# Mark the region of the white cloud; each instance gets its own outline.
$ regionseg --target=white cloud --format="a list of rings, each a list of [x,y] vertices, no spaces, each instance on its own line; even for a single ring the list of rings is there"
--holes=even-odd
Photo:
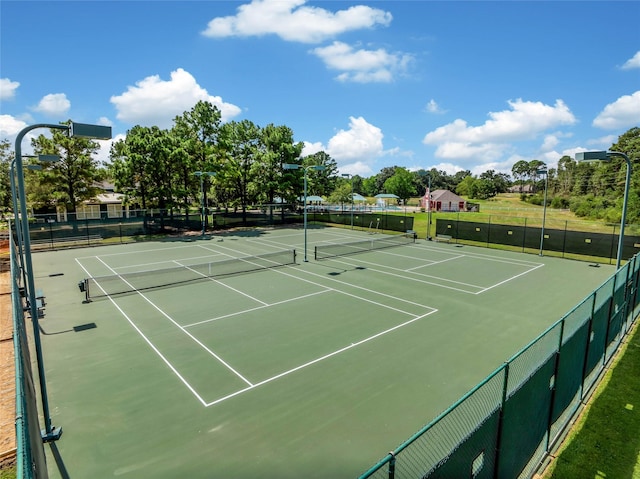
[[[427,104],[425,107],[425,111],[429,112],[430,113],[439,114],[446,113],[446,110],[443,110],[434,99],[431,99]]]
[[[20,84],[19,82],[12,81],[7,78],[0,78],[0,100],[4,101],[12,99],[15,97],[15,93]]]
[[[604,110],[593,120],[593,126],[604,129],[614,129],[629,128],[640,124],[640,90],[630,95],[625,95],[617,99],[616,101],[605,106]]]
[[[321,142],[317,142],[313,143],[307,141],[303,141],[304,146],[303,147],[301,154],[303,157],[312,155],[321,151],[326,151],[325,146]]]
[[[621,69],[626,70],[638,68],[640,68],[640,51],[638,51],[633,57],[625,62],[621,68]]]
[[[343,163],[361,161],[370,164],[377,158],[383,154],[383,135],[381,129],[370,124],[362,117],[350,117],[349,130],[340,130],[328,141],[327,153],[339,163]]]
[[[607,135],[603,137],[588,140],[587,143],[588,145],[596,147],[602,147],[602,149],[608,149],[612,144],[617,142],[619,138],[618,135],[613,134],[611,135]]]
[[[94,140],[99,144],[100,148],[95,155],[96,159],[101,163],[111,163],[110,155],[110,151],[111,147],[115,142],[126,139],[126,134],[119,134],[109,140]]]
[[[149,76],[137,82],[135,86],[129,86],[126,92],[116,96],[112,96],[110,100],[118,110],[117,119],[132,124],[139,124],[145,126],[157,126],[164,128],[171,126],[173,118],[180,115],[194,107],[199,100],[210,102],[220,110],[223,121],[227,121],[241,112],[240,108],[233,104],[224,102],[219,96],[212,96],[198,84],[193,76],[181,68],[171,72],[171,79],[167,81],[161,80],[159,75]]]
[[[377,25],[388,26],[392,19],[392,15],[388,12],[365,6],[357,5],[344,10],[340,10],[335,13],[318,7],[304,6],[307,0],[254,0],[250,3],[238,7],[236,16],[217,17],[210,21],[203,35],[210,37],[244,37],[274,34],[285,40],[307,43],[317,43],[345,32],[366,28],[371,28]]]
[[[47,94],[41,99],[37,106],[31,108],[36,111],[48,116],[58,116],[66,114],[69,111],[71,104],[64,93],[58,93],[54,94]]]
[[[554,106],[547,105],[540,102],[526,102],[519,99],[515,101],[509,101],[510,110],[489,113],[490,118],[482,125],[476,127],[468,125],[466,121],[458,119],[427,134],[423,140],[424,144],[436,146],[435,157],[450,159],[472,159],[489,163],[494,162],[513,146],[509,142],[530,140],[547,130],[562,125],[570,125],[575,123],[576,119],[562,100],[557,100]]]
[[[456,173],[460,171],[465,171],[465,168],[447,162],[444,162],[433,165],[425,166],[423,165],[415,167],[409,168],[410,171],[416,171],[422,169],[426,170],[430,170],[434,168],[438,171],[443,171],[450,175],[454,175]]]
[[[99,125],[106,126],[113,126],[113,123],[109,118],[105,117],[101,117],[97,120],[97,124]]]
[[[361,161],[357,161],[353,163],[346,164],[340,167],[340,175],[345,173],[353,175],[358,175],[362,177],[368,177],[373,175],[374,173],[370,165]]]
[[[552,134],[545,136],[544,141],[541,147],[541,151],[547,152],[553,149],[559,143],[559,139],[556,135]]]
[[[14,117],[10,115],[6,115],[2,114],[4,115],[0,115],[0,139],[14,139],[21,130],[28,126],[25,122]]]
[[[338,81],[363,83],[378,82],[389,82],[393,80],[394,74],[403,73],[412,59],[411,55],[399,53],[390,53],[383,49],[371,50],[361,49],[357,50],[345,43],[337,41],[328,46],[315,48],[310,52],[322,59],[329,69],[345,71],[337,76]]]
[[[15,141],[18,134],[21,131],[32,123],[31,121],[28,123],[18,118],[8,115],[0,115],[0,140],[7,140],[11,143],[11,148],[14,149]],[[31,139],[36,137],[42,134],[50,138],[49,130],[45,129],[39,129],[27,133],[21,143],[22,154],[25,155],[33,154],[33,150],[31,146]]]

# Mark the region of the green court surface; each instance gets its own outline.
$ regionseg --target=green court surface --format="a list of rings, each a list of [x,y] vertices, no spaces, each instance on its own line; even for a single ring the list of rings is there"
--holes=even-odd
[[[33,254],[36,284],[46,294],[46,312],[40,323],[52,424],[63,429],[61,440],[46,447],[50,476],[56,478],[354,478],[436,416],[571,309],[614,272],[613,266],[594,267],[582,262],[417,240],[414,244],[314,261],[314,246],[382,237],[344,229],[316,227],[308,229],[308,262],[303,261],[304,234],[302,229],[254,230],[203,238],[197,237]],[[153,270],[159,284],[165,279],[163,269],[213,262],[239,258],[292,249],[297,251],[297,264],[144,290],[129,273]],[[120,275],[133,292],[84,301],[77,284],[82,278]],[[175,271],[169,279],[181,280]]]

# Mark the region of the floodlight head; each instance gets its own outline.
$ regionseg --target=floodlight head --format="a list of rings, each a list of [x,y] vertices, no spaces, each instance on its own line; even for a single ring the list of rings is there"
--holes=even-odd
[[[37,157],[38,161],[52,163],[60,161],[60,157],[57,155],[38,155]]]
[[[540,169],[535,172],[539,175],[545,174],[543,175],[545,175],[549,172],[545,169]]]
[[[340,175],[343,177],[348,178],[352,176],[352,175],[348,173],[344,173]]]
[[[72,138],[82,138],[102,140],[107,140],[112,138],[112,128],[108,126],[87,124],[71,122],[69,128],[69,133]]]
[[[309,167],[309,168],[316,171],[322,171],[326,169],[327,168],[323,165],[313,165]]]
[[[610,161],[610,154],[606,151],[587,151],[585,152],[579,152],[575,154],[576,161]]]
[[[296,170],[300,168],[301,166],[297,164],[289,164],[285,163],[284,165],[283,163],[283,169],[288,170]]]
[[[216,174],[216,172],[209,172],[197,171],[193,173],[195,174],[194,175],[199,177],[204,176],[215,176]]]

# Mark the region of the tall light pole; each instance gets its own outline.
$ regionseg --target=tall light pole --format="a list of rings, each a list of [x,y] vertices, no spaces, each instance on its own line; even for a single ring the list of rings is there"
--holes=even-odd
[[[345,173],[340,176],[351,179],[350,180],[351,186],[351,228],[353,231],[354,224],[353,220],[354,200],[354,199],[353,177],[354,176],[348,173]]]
[[[207,176],[211,177],[215,176],[216,172],[210,172],[196,171],[193,175],[200,177],[200,183],[201,205],[202,232],[202,236],[206,235],[205,234],[206,223],[205,219],[206,217],[204,191],[204,177]]]
[[[18,200],[15,182],[15,169],[14,169],[16,161],[14,157],[10,164],[10,186],[14,211],[14,225],[16,232],[16,236],[18,243],[18,264],[23,276],[23,281],[26,286],[27,280],[25,270],[23,263],[23,254],[22,233],[19,218],[20,217],[19,213],[16,209],[16,205],[18,204]],[[23,155],[23,158],[36,158],[40,161],[45,162],[54,162],[59,161],[60,158],[56,155]],[[29,169],[41,169],[41,165],[25,165]]]
[[[541,232],[540,245],[539,256],[543,256],[543,251],[544,233],[546,214],[547,199],[548,181],[548,169],[541,170],[543,169],[537,171],[537,174],[545,174],[545,185],[543,211],[543,218]]]
[[[431,178],[429,173],[428,176],[427,199],[427,227],[426,240],[431,240],[430,232],[431,218]]]
[[[283,169],[288,170],[292,170],[303,169],[304,173],[303,175],[304,179],[304,204],[303,208],[304,236],[304,262],[308,262],[307,255],[307,170],[321,171],[327,168],[323,165],[312,165],[304,167],[304,166],[297,164],[283,164]]]
[[[610,151],[589,151],[585,152],[580,152],[575,154],[576,161],[604,161],[609,162],[613,156],[618,156],[624,158],[627,164],[626,178],[623,205],[617,254],[616,269],[619,269],[621,264],[625,223],[626,221],[626,214],[632,167],[630,160],[626,154],[620,152]]]
[[[15,171],[17,179],[17,195],[19,202],[19,206],[14,202],[14,212],[19,212],[23,249],[22,267],[24,268],[27,280],[25,287],[32,324],[42,404],[42,411],[46,428],[42,432],[42,438],[44,442],[56,441],[62,433],[62,429],[52,427],[49,409],[40,335],[37,303],[36,298],[30,242],[29,228],[23,171],[21,143],[25,135],[30,131],[40,128],[63,130],[69,131],[71,137],[94,139],[111,139],[111,127],[105,126],[76,123],[72,122],[68,125],[60,124],[37,124],[26,127],[19,132],[15,141]]]

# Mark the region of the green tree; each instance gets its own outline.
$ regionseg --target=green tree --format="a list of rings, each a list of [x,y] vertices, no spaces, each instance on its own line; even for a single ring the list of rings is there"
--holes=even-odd
[[[397,167],[393,176],[387,179],[384,184],[384,188],[387,193],[394,194],[400,198],[405,203],[411,197],[416,195],[415,183],[413,174],[404,168],[400,167]]]
[[[200,178],[194,175],[194,171],[216,171],[220,166],[220,162],[216,158],[216,148],[221,122],[221,112],[216,106],[206,101],[198,101],[192,109],[175,118],[171,133],[175,136],[176,148],[172,156],[177,173],[176,186],[180,185],[176,192],[178,196],[183,198],[183,204],[188,214],[189,198],[197,198],[200,193]],[[208,204],[207,197],[211,180],[210,176],[205,175],[203,179],[204,203]]]
[[[77,205],[93,197],[99,192],[96,183],[101,180],[98,160],[91,156],[101,148],[98,143],[89,139],[69,137],[65,131],[57,130],[51,130],[51,139],[41,135],[31,141],[35,154],[57,155],[60,160],[44,167],[42,171],[34,172],[32,179],[40,184],[40,188],[32,189],[32,202],[38,206],[43,206],[51,203],[64,206],[68,212],[75,212]],[[44,192],[44,196],[38,194]]]
[[[303,143],[294,141],[292,130],[286,126],[269,124],[261,130],[261,153],[255,166],[255,173],[261,179],[257,184],[259,200],[273,205],[276,196],[283,198],[291,197],[292,186],[291,181],[296,177],[287,170],[283,170],[283,164],[296,164],[303,148]]]
[[[524,184],[526,179],[529,174],[530,170],[528,162],[522,160],[518,160],[512,167],[512,174],[514,178],[520,187],[520,193],[522,193]]]
[[[233,192],[232,202],[234,207],[240,207],[243,215],[243,223],[246,224],[246,215],[247,207],[253,202],[257,195],[258,189],[256,182],[257,178],[256,164],[260,153],[261,137],[261,128],[249,120],[238,121],[232,121],[221,126],[219,140],[224,161],[222,169],[215,178],[216,183],[222,183],[223,187]]]
[[[3,216],[9,211],[13,211],[12,197],[10,185],[10,163],[14,160],[14,155],[8,140],[2,140],[0,143],[0,215]]]

